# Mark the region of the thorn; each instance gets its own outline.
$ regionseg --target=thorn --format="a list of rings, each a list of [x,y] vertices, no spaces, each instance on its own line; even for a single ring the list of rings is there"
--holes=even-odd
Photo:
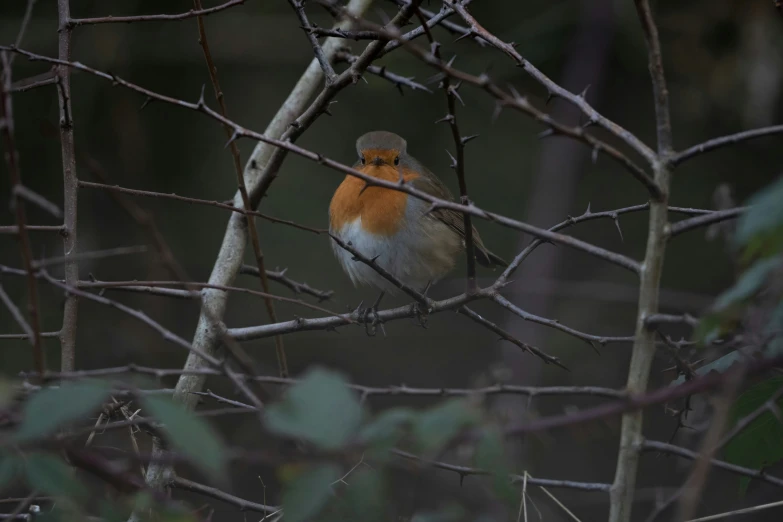
[[[586,216],[590,215],[591,213],[591,202],[588,202],[587,208],[584,214]]]
[[[594,340],[589,340],[588,343],[593,349],[596,353],[600,355],[599,347],[597,345]]]
[[[447,63],[448,67],[452,67],[453,64],[456,58],[456,55],[454,55]]]
[[[455,43],[466,38],[474,37],[473,36],[473,31],[469,28],[467,31],[453,41]]]
[[[508,87],[513,97],[518,100],[519,99],[523,98],[522,97],[519,92],[518,92],[514,86],[509,84]]]
[[[235,129],[232,134],[232,135],[229,139],[224,146],[224,149],[228,148],[231,144],[239,138],[239,134],[237,130]]]
[[[479,134],[473,134],[475,135],[464,136],[460,138],[462,145],[466,145],[465,144],[479,136]]]
[[[140,107],[140,111],[145,109],[153,100],[153,99],[151,96],[147,96],[145,100]]]
[[[205,106],[205,84],[202,84],[202,87],[199,99],[196,105],[200,108],[204,106]]]
[[[596,164],[598,159],[599,151],[599,147],[594,147],[592,151],[591,157],[593,165],[594,164]]]
[[[447,148],[446,151],[447,153],[451,159],[451,163],[450,167],[453,169],[456,169],[458,165],[457,162],[457,161],[451,153],[450,153]]]
[[[538,139],[542,139],[553,136],[555,133],[553,129],[550,128],[543,131],[538,135]]]
[[[447,115],[440,119],[435,121],[434,123],[437,124],[437,123],[448,122],[452,121],[454,118],[455,117],[451,114],[447,114]]]
[[[438,51],[440,47],[440,43],[436,41],[433,41],[430,45],[430,50],[431,54],[436,55],[437,55]]]
[[[502,112],[503,106],[502,102],[498,101],[495,105],[491,119],[493,123],[497,120],[501,112]]]
[[[619,217],[616,215],[614,215],[613,218],[615,224],[619,234],[622,242],[624,242],[624,238],[623,235],[619,221]]]
[[[464,108],[465,104],[463,100],[457,91],[456,88],[450,87],[448,91],[449,95],[454,96],[460,103]]]
[[[548,91],[548,93],[547,97],[545,101],[545,105],[548,105],[550,102],[555,96],[555,95],[552,91]]]
[[[585,99],[586,97],[586,95],[591,85],[589,83],[584,89],[578,96],[580,98]]]

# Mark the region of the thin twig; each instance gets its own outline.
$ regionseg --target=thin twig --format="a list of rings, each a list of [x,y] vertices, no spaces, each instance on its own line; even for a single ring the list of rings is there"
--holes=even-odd
[[[783,507],[783,500],[775,502],[748,507],[717,514],[707,516],[689,520],[688,522],[705,522],[727,518],[745,514],[752,513],[776,507]]]
[[[373,177],[343,164],[297,146],[290,141],[291,136],[284,136],[280,139],[270,138],[265,135],[248,130],[222,116],[208,107],[200,100],[196,103],[191,103],[152,92],[113,75],[107,74],[85,66],[77,62],[66,62],[70,66],[77,68],[144,94],[149,97],[185,108],[199,111],[224,124],[232,125],[234,129],[233,139],[244,136],[269,144],[284,152],[291,152],[336,170],[363,180],[370,186],[378,186],[407,193],[432,204],[431,212],[441,208],[450,209],[495,222],[508,227],[551,241],[564,244],[601,258],[636,273],[640,271],[640,265],[637,261],[572,237],[550,232],[516,220],[487,211],[473,205],[469,206],[441,199],[414,188],[409,184],[388,181]],[[331,100],[332,94],[317,99],[302,119],[309,124]],[[259,198],[276,176],[277,162],[273,167],[266,167],[276,174],[251,190],[251,199]],[[31,59],[59,63],[58,60],[9,47],[0,46],[0,50],[8,50],[21,53]],[[527,100],[511,98],[496,87],[492,87],[490,91],[507,98],[512,106],[529,107]],[[442,68],[452,71],[453,75],[459,79],[471,78],[481,84],[495,86],[485,79],[481,80],[452,69],[448,65],[439,63]],[[303,123],[298,121],[290,127],[301,131]],[[364,61],[357,61],[353,66],[364,65]],[[283,161],[281,157],[274,161]],[[588,141],[593,138],[588,136]],[[582,135],[581,131],[576,133]]]
[[[250,237],[254,255],[259,272],[261,286],[265,294],[264,301],[268,316],[272,323],[277,322],[277,317],[273,302],[270,296],[269,284],[266,274],[263,250],[261,250],[259,237],[255,221],[252,217],[246,215],[247,231]],[[216,99],[223,117],[227,119],[227,111],[224,97],[217,74],[217,68],[214,63],[208,43],[205,27],[202,17],[198,15],[199,42],[202,48]],[[231,139],[230,146],[239,192],[242,198],[243,208],[248,209],[252,208],[246,186],[241,162],[239,149],[235,141]],[[280,376],[284,377],[288,376],[288,369],[282,336],[275,336],[275,346]],[[232,134],[232,127],[224,125],[226,136],[230,141]],[[202,10],[201,0],[194,0],[194,7],[198,10]]]
[[[470,27],[471,34],[477,35],[512,58],[528,74],[545,88],[550,96],[560,97],[579,108],[587,117],[589,122],[598,125],[620,139],[652,164],[655,160],[655,153],[632,133],[600,114],[585,100],[584,96],[571,93],[553,81],[519,54],[512,45],[504,42],[488,31],[472,17],[460,0],[445,0],[444,3],[456,11]]]
[[[712,139],[700,144],[691,147],[672,156],[671,160],[673,165],[678,165],[696,156],[722,147],[757,138],[767,136],[783,133],[783,125],[777,125],[740,132],[730,135]]]
[[[712,213],[694,217],[676,222],[671,225],[669,229],[668,236],[673,237],[688,231],[713,224],[740,217],[747,209],[747,207],[740,207],[717,211]]]
[[[273,506],[269,506],[240,498],[213,487],[205,485],[180,477],[174,477],[171,481],[169,485],[173,487],[211,497],[237,507],[240,511],[249,511],[270,514],[279,512],[281,508]]]
[[[381,396],[428,397],[451,397],[514,394],[534,398],[546,396],[584,396],[603,397],[620,399],[626,397],[623,391],[604,387],[588,386],[527,386],[504,384],[497,384],[475,388],[438,388],[412,387],[404,384],[389,386],[367,386],[351,383],[347,385],[359,394],[366,397]],[[108,377],[135,373],[152,376],[158,379],[173,376],[187,375],[224,376],[223,372],[214,368],[186,369],[177,368],[165,369],[130,364],[123,366],[90,370],[78,370],[71,372],[48,372],[45,379],[49,382],[64,380],[74,380],[99,377]],[[288,387],[300,382],[299,379],[256,375],[236,374],[236,377],[243,380]],[[39,374],[28,372],[20,372],[19,377],[24,379],[37,378]]]
[[[73,116],[71,101],[70,67],[61,64],[57,69],[60,138],[63,174],[63,210],[64,214],[63,245],[65,261],[64,270],[66,285],[75,286],[79,279],[78,263],[72,260],[77,254],[78,181],[75,162]],[[75,366],[78,307],[78,297],[73,294],[67,294],[65,299],[61,332],[61,362],[60,366],[63,371],[73,370]],[[58,0],[58,59],[64,63],[71,60],[71,37],[72,29],[70,13],[70,0]]]
[[[287,0],[296,13],[302,28],[310,43],[313,49],[313,52],[321,67],[326,85],[330,85],[336,80],[336,74],[331,64],[322,47],[319,43],[316,35],[313,31],[313,27],[306,15],[304,7],[304,0]]]
[[[22,182],[19,166],[19,157],[14,135],[14,121],[11,97],[8,92],[11,76],[10,62],[6,53],[1,53],[0,58],[3,65],[0,80],[0,120],[4,122],[0,126],[0,130],[6,151],[5,157],[8,169],[12,191],[12,203],[16,217],[21,256],[26,275],[28,299],[28,312],[30,319],[29,323],[32,334],[31,342],[34,361],[36,369],[42,376],[46,370],[46,363],[40,335],[41,328],[39,315],[40,311],[36,279],[34,273],[32,248],[29,235],[26,228],[27,219],[24,202],[20,198],[16,187],[21,186]]]
[[[185,203],[210,206],[227,210],[249,216],[256,216],[274,223],[284,224],[302,230],[318,234],[326,233],[326,229],[317,229],[298,224],[294,222],[270,216],[266,214],[253,210],[249,210],[229,204],[212,200],[201,199],[178,195],[173,193],[166,193],[122,187],[117,185],[111,185],[80,180],[78,185],[83,188],[92,188],[138,196],[161,198],[184,202]]]
[[[196,10],[192,9],[184,13],[172,14],[163,14],[132,16],[108,16],[102,17],[69,19],[69,25],[72,27],[83,25],[88,25],[112,23],[131,23],[157,21],[178,21],[200,16],[206,16],[245,3],[246,0],[230,0],[217,6],[201,10]]]
[[[471,205],[467,190],[465,171],[465,160],[464,147],[467,142],[476,136],[462,136],[459,129],[456,111],[456,102],[459,97],[458,90],[461,84],[453,84],[448,76],[444,76],[440,85],[446,97],[447,115],[439,121],[448,122],[455,146],[455,156],[451,156],[452,162],[451,167],[456,171],[460,193],[460,202],[464,205]],[[465,212],[463,216],[464,237],[467,271],[467,290],[470,294],[477,289],[476,280],[476,267],[475,248],[471,216]],[[431,46],[432,53],[438,60],[442,61],[440,53],[440,44],[436,42],[427,27],[427,23],[418,8],[416,12],[419,17]]]

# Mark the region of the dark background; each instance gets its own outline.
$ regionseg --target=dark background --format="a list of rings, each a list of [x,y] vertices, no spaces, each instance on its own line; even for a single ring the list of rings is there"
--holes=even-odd
[[[362,327],[287,335],[284,340],[293,375],[314,364],[339,369],[359,384],[469,387],[507,378],[516,383],[624,386],[630,344],[607,345],[597,354],[586,343],[540,326],[519,324],[496,307],[480,302],[475,309],[565,362],[571,373],[541,363],[461,316],[448,312],[431,317],[426,331],[410,320],[386,324],[387,336],[366,337]],[[681,149],[713,137],[782,121],[783,20],[769,0],[657,2],[656,9],[670,94],[675,147]],[[466,149],[469,192],[476,205],[540,226],[550,226],[572,215],[644,203],[647,195],[628,173],[602,154],[594,165],[587,147],[560,137],[538,140],[541,125],[507,109],[493,120],[494,101],[477,89],[463,85],[458,116],[463,134],[481,134]],[[484,26],[504,40],[517,42],[519,52],[557,82],[578,93],[588,85],[587,100],[605,115],[654,145],[654,115],[644,42],[632,2],[531,0],[526,2],[475,2],[469,9]],[[237,184],[223,130],[204,115],[155,102],[140,112],[144,97],[82,72],[72,77],[76,150],[100,162],[113,184],[221,201],[232,198]],[[312,57],[312,50],[287,2],[249,2],[205,19],[207,32],[231,119],[262,132]],[[368,74],[365,80],[340,92],[330,116],[321,117],[297,143],[346,164],[354,162],[354,139],[368,130],[385,129],[405,136],[411,153],[458,191],[445,149],[454,150],[448,126],[433,123],[445,114],[445,97],[431,84],[432,93],[406,90],[403,96],[388,82]],[[508,295],[526,309],[594,334],[631,335],[636,311],[636,279],[625,271],[577,251],[546,244],[517,271]],[[74,30],[73,59],[167,95],[195,101],[205,83],[208,103],[215,107],[194,19],[180,21],[86,26]],[[738,203],[781,173],[782,138],[773,136],[722,149],[687,162],[673,177],[671,205],[714,209],[713,195],[718,185],[728,182]],[[124,314],[81,300],[76,368],[85,369],[135,363],[168,368],[182,366],[186,354]],[[619,419],[524,440],[525,459],[516,468],[540,477],[611,482],[614,472]],[[725,243],[698,230],[671,241],[663,276],[662,312],[698,314],[735,277]],[[259,220],[258,227],[268,268],[287,267],[290,277],[336,293],[324,306],[338,312],[375,299],[375,290],[353,288],[333,257],[326,237]],[[56,87],[48,86],[12,96],[23,183],[59,204],[63,198]],[[220,209],[141,197],[135,201],[149,209],[177,257],[194,280],[207,281],[229,215]],[[329,199],[343,175],[290,154],[259,210],[312,227],[326,228]],[[102,190],[79,190],[79,251],[150,244],[144,232]],[[438,28],[445,58],[457,54],[456,66],[476,75],[487,68],[499,85],[511,85],[542,107],[547,94],[498,50],[455,38]],[[441,505],[450,497],[482,510],[484,479],[468,478],[460,490],[456,474],[428,472],[428,490],[410,486],[400,495],[399,510]],[[574,227],[567,232],[640,260],[644,254],[647,212],[621,217],[624,241],[608,219]],[[81,262],[80,276],[109,280],[170,278],[150,247],[149,253]],[[636,519],[649,513],[660,487],[679,487],[690,463],[646,453],[642,458]],[[140,310],[190,340],[199,312],[194,303],[115,292],[106,294]],[[150,1],[72,1],[73,17],[185,12],[193,5],[183,0],[162,3]],[[54,2],[38,2],[23,48],[51,56],[57,55],[57,17]],[[268,503],[277,502],[274,470],[236,464],[233,488],[237,494],[261,502],[263,498],[258,476],[264,477]],[[738,506],[737,478],[717,471],[708,485],[703,515]],[[268,321],[260,298],[232,294],[225,323],[231,328]],[[486,244],[503,257],[511,258],[531,239],[488,222],[477,223]],[[584,521],[605,517],[607,495],[559,490],[554,493]],[[216,422],[229,442],[249,448],[260,446],[255,418],[234,416]],[[26,341],[0,341],[0,370],[8,377],[33,366]],[[58,331],[62,314],[62,293],[41,283],[43,330]],[[0,43],[14,41],[26,1],[5,0],[0,7]],[[393,72],[425,81],[434,72],[399,50],[380,61]],[[596,403],[593,399],[536,399],[525,416],[559,413]],[[647,413],[647,436],[667,441],[677,422],[658,406]],[[245,344],[267,374],[277,372],[272,339]],[[56,233],[33,232],[36,257],[62,255],[62,242]],[[13,225],[6,163],[0,167],[0,225]],[[464,260],[448,279],[431,290],[436,298],[463,292]],[[21,266],[14,235],[0,235],[0,264]],[[16,58],[14,80],[47,71],[50,66]],[[653,368],[652,387],[670,382],[670,360],[662,353]],[[563,513],[540,493],[531,492],[546,520],[565,520]],[[2,285],[19,304],[25,302],[24,280],[6,275]],[[318,316],[313,310],[277,302],[279,318]],[[548,106],[563,121],[577,125],[580,116],[557,99]],[[779,500],[767,486],[752,485],[746,503]],[[378,0],[368,14],[373,19],[396,12],[392,2]],[[28,205],[29,224],[57,224],[52,217]],[[429,400],[372,399],[374,409],[402,403],[424,406]],[[55,369],[60,344],[54,338],[45,341],[49,366]],[[241,515],[215,501],[217,520],[240,520]],[[527,401],[493,401],[519,417]],[[326,27],[331,21],[316,4],[307,7],[313,20]],[[19,331],[5,310],[0,313],[0,333]],[[222,379],[206,385],[218,393],[234,394]],[[236,283],[258,289],[257,279],[239,275]],[[77,173],[81,179],[97,181],[82,162]],[[241,141],[243,164],[255,143]],[[481,284],[490,284],[495,273],[481,269]],[[383,306],[403,304],[406,298],[386,298]],[[676,441],[688,445],[694,435],[684,432]],[[288,296],[290,291],[272,282],[274,292]],[[345,42],[358,54],[365,43]],[[670,329],[676,337],[689,331]]]

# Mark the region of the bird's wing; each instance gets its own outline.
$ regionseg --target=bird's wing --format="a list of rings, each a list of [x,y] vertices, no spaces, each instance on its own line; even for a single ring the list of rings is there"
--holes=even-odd
[[[409,183],[415,188],[440,199],[454,201],[453,195],[441,180],[424,166],[416,163],[415,170],[423,175],[414,179]],[[450,209],[438,208],[431,213],[432,217],[438,219],[451,228],[464,240],[465,236],[464,218],[462,213]],[[505,261],[486,249],[475,227],[472,227],[472,233],[475,255],[478,262],[484,266],[491,266],[495,265],[508,266]]]

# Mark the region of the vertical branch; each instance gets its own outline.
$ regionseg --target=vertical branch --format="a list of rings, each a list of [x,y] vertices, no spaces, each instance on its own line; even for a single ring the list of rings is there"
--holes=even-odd
[[[214,63],[208,43],[202,16],[198,16],[199,43],[202,47],[214,91],[222,115],[227,118],[227,112],[224,97],[217,74],[217,69]],[[264,256],[261,249],[254,216],[246,215],[247,231],[251,241],[262,288],[266,295],[270,293],[268,280],[264,262]],[[233,132],[230,126],[224,125],[224,129],[230,142],[230,149],[237,178],[238,190],[243,203],[243,208],[248,209],[252,208],[246,187],[239,150],[235,140],[231,140]],[[288,369],[282,336],[278,334],[275,338],[275,345],[280,377],[288,377]],[[265,297],[264,301],[271,324],[277,322],[277,317],[273,302],[269,297]],[[194,8],[199,11],[203,9],[201,0],[194,0]]]
[[[648,51],[648,65],[652,82],[655,109],[658,147],[658,154],[666,159],[673,153],[672,134],[667,86],[665,78],[658,32],[653,17],[648,0],[634,0],[646,39]]]
[[[456,114],[456,102],[458,98],[462,101],[458,94],[459,84],[452,84],[449,75],[444,75],[440,85],[446,95],[447,107],[447,115],[435,123],[448,122],[451,130],[456,150],[456,157],[452,156],[452,165],[457,175],[460,192],[460,202],[465,205],[469,205],[470,201],[467,192],[464,163],[464,144],[477,136],[461,136],[458,125]],[[467,290],[470,294],[477,289],[476,282],[476,262],[474,250],[473,229],[471,217],[468,213],[463,213],[463,224],[465,232],[465,247],[467,259]],[[418,7],[415,12],[430,43],[433,55],[439,60],[443,60],[440,54],[440,44],[435,40],[421,11]]]
[[[635,337],[627,382],[627,391],[632,394],[643,393],[647,389],[652,361],[655,351],[655,329],[645,326],[646,318],[658,311],[660,282],[665,255],[666,237],[669,226],[667,214],[671,172],[672,138],[667,88],[663,70],[660,43],[648,0],[634,0],[645,35],[648,51],[648,60],[654,97],[658,146],[658,153],[654,165],[654,180],[660,189],[663,197],[651,201],[646,252],[642,267]],[[642,439],[643,416],[641,410],[623,415],[616,472],[610,495],[610,522],[626,522],[630,520]]]
[[[322,83],[322,71],[318,60],[314,58],[264,132],[266,136],[279,138],[306,108]],[[243,254],[246,247],[247,235],[245,230],[247,221],[242,214],[233,213],[229,220],[223,240],[209,279],[211,285],[229,286],[241,267]],[[193,347],[211,355],[216,351],[221,332],[214,322],[224,317],[228,296],[224,290],[204,289],[202,293],[202,309],[192,343]],[[200,356],[190,353],[183,369],[185,373],[178,379],[173,398],[192,410],[199,398],[194,392],[202,391],[206,376],[196,372],[207,363]],[[244,170],[244,183],[251,188],[259,182],[259,178],[276,150],[275,146],[260,142],[254,148]],[[171,478],[170,467],[161,462],[154,462],[149,465],[145,479],[150,488],[160,488]],[[347,8],[354,16],[362,16],[373,0],[351,0]],[[340,38],[329,38],[323,46],[326,57],[333,57],[342,44]],[[164,455],[165,450],[158,440],[154,442],[153,456]],[[244,209],[241,194],[236,193],[233,206]],[[340,29],[349,29],[350,20],[340,24]],[[137,512],[130,520],[140,520]]]
[[[18,155],[14,135],[14,124],[10,92],[11,69],[8,54],[3,52],[0,56],[3,66],[0,75],[0,131],[2,135],[6,152],[5,156],[9,172],[12,198],[12,202],[16,215],[22,260],[27,276],[28,306],[32,335],[29,340],[32,345],[36,370],[42,377],[46,369],[45,359],[41,341],[38,297],[36,280],[33,267],[33,259],[30,239],[26,225],[26,216],[24,200],[18,196],[19,190],[22,186],[18,163]]]
[[[75,161],[70,81],[70,68],[65,66],[57,66],[57,82],[59,94],[59,110],[62,164],[63,162],[63,199],[64,227],[62,233],[64,240],[64,273],[66,286],[77,287],[79,279],[78,265],[75,259],[77,252],[77,202],[78,184]],[[73,371],[75,367],[75,348],[78,311],[78,297],[67,292],[65,299],[62,330],[60,335],[61,347],[61,371]],[[71,25],[69,0],[58,0],[59,47],[58,56],[60,60],[71,61]]]
[[[460,202],[465,205],[470,205],[470,200],[468,196],[465,172],[464,147],[465,143],[476,136],[461,136],[456,117],[456,101],[458,97],[457,90],[460,84],[452,84],[446,75],[443,80],[443,88],[446,94],[448,111],[446,119],[449,123],[456,149],[456,158],[453,158],[453,166],[457,175],[460,192]],[[474,251],[473,229],[471,217],[468,213],[463,213],[463,217],[465,232],[465,242],[467,261],[467,278],[468,292],[476,291],[476,261]]]

